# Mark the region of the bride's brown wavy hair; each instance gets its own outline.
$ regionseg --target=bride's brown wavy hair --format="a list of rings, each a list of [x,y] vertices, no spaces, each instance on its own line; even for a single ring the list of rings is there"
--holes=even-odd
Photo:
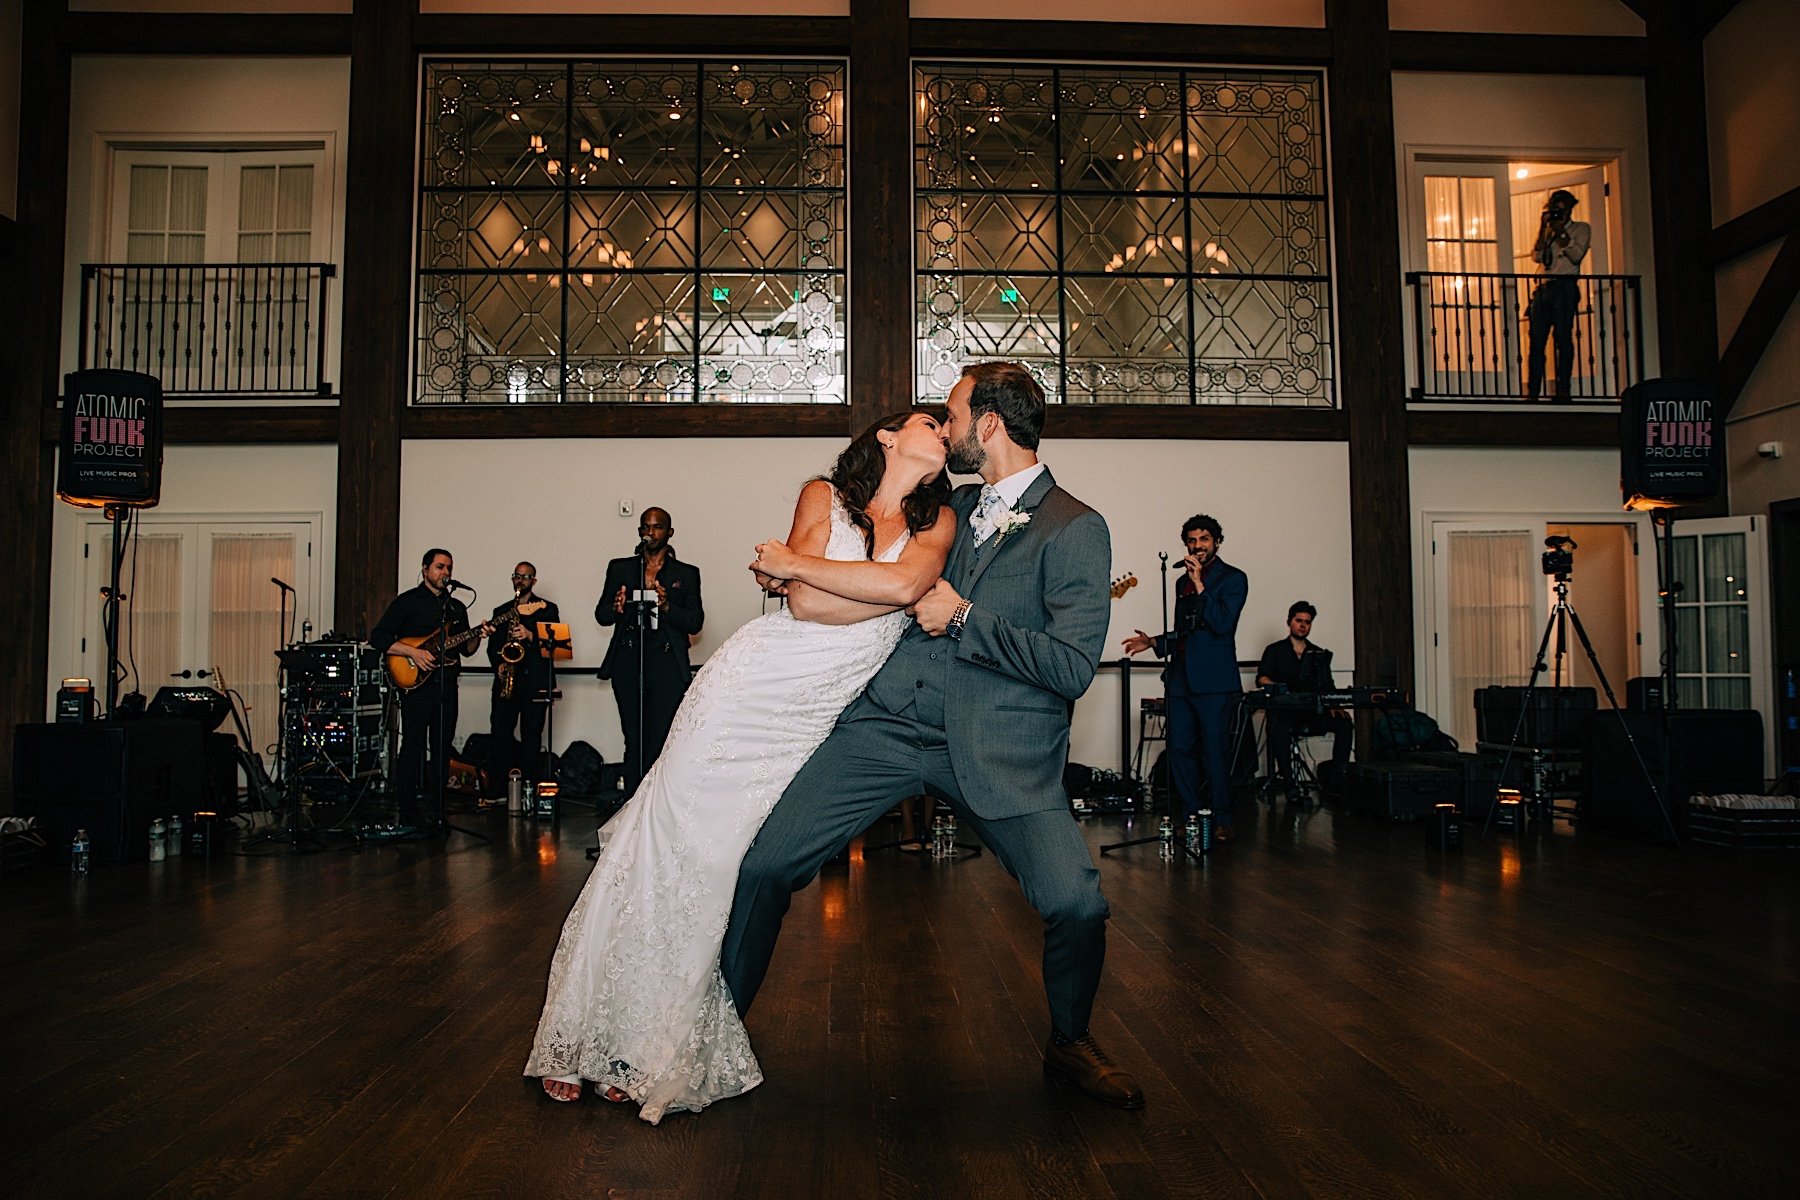
[[[865,512],[885,474],[885,456],[877,435],[880,431],[897,432],[920,410],[908,409],[881,418],[853,439],[840,454],[830,473],[824,477],[838,493],[853,523],[862,531],[868,552],[872,558],[875,553],[873,520]],[[947,474],[941,470],[936,476],[924,481],[905,497],[901,506],[909,530],[916,534],[932,526],[937,518],[940,507],[949,500],[950,486]]]

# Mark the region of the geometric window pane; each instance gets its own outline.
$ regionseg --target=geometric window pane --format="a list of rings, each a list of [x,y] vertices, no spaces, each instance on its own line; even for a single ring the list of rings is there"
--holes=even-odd
[[[1691,710],[1705,708],[1705,682],[1698,678],[1679,678],[1676,683],[1676,694],[1677,706],[1682,709]]]
[[[1196,392],[1198,403],[1330,405],[1330,287],[1323,282],[1287,282],[1221,277],[1206,277],[1194,285]]]
[[[425,63],[420,213],[418,403],[783,401],[843,403],[845,234],[844,63],[656,60]]]
[[[988,272],[1002,270],[1052,272],[1057,268],[1056,197],[1047,194],[959,195],[952,193],[921,193],[915,204],[919,237],[915,256],[920,270],[954,270]]]
[[[978,276],[922,275],[918,278],[916,329],[923,331],[916,370],[917,403],[940,401],[960,377],[964,362],[981,359],[1005,359],[1026,363],[1043,387],[1050,403],[1061,400],[1061,298],[1056,279],[1030,276]]]
[[[703,399],[739,402],[843,403],[845,393],[845,359],[841,301],[835,276],[734,275],[721,273],[702,276],[699,387]]]
[[[1065,305],[1068,328],[1068,400],[1072,403],[1185,403],[1187,398],[1187,290],[1182,281],[1171,278],[1110,277],[1071,279],[1067,285]]]
[[[1068,196],[1063,201],[1064,263],[1070,272],[1137,273],[1156,275],[1190,270],[1185,237],[1184,206],[1174,197],[1106,197]]]
[[[1330,240],[1325,207],[1322,77],[1316,70],[1143,69],[964,62],[919,64],[915,69],[916,399],[937,401],[972,359],[1019,357],[1048,381],[1054,402],[1181,404],[1208,403],[1334,407]]]

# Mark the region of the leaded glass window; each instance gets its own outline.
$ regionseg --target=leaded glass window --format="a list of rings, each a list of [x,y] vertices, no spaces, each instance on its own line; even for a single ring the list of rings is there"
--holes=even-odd
[[[1307,71],[1165,70],[957,63],[920,65],[916,71],[916,395],[922,401],[942,398],[968,360],[1004,357],[1030,364],[1053,402],[1333,406],[1332,329],[1321,75]]]
[[[415,401],[423,404],[533,402],[844,402],[845,258],[844,65],[840,62],[610,61],[428,62],[425,69]]]

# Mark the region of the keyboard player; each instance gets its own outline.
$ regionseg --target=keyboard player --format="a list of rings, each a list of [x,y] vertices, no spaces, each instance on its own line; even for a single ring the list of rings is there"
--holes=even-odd
[[[1259,686],[1283,685],[1290,694],[1313,694],[1332,690],[1331,651],[1314,645],[1309,637],[1317,611],[1310,602],[1302,600],[1291,605],[1287,617],[1288,635],[1265,647],[1258,667],[1256,681]],[[1343,770],[1349,760],[1354,740],[1354,723],[1349,713],[1336,707],[1312,713],[1297,708],[1271,707],[1265,712],[1269,766],[1277,786],[1292,793],[1294,777],[1293,750],[1295,736],[1329,734],[1332,738],[1333,785],[1341,785]]]

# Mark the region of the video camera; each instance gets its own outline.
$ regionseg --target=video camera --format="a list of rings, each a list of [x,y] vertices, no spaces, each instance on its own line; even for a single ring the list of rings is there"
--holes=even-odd
[[[1542,571],[1545,575],[1553,576],[1559,581],[1567,581],[1572,573],[1573,567],[1573,551],[1579,547],[1573,539],[1560,535],[1552,535],[1545,538],[1544,543],[1547,548],[1541,556]]]

